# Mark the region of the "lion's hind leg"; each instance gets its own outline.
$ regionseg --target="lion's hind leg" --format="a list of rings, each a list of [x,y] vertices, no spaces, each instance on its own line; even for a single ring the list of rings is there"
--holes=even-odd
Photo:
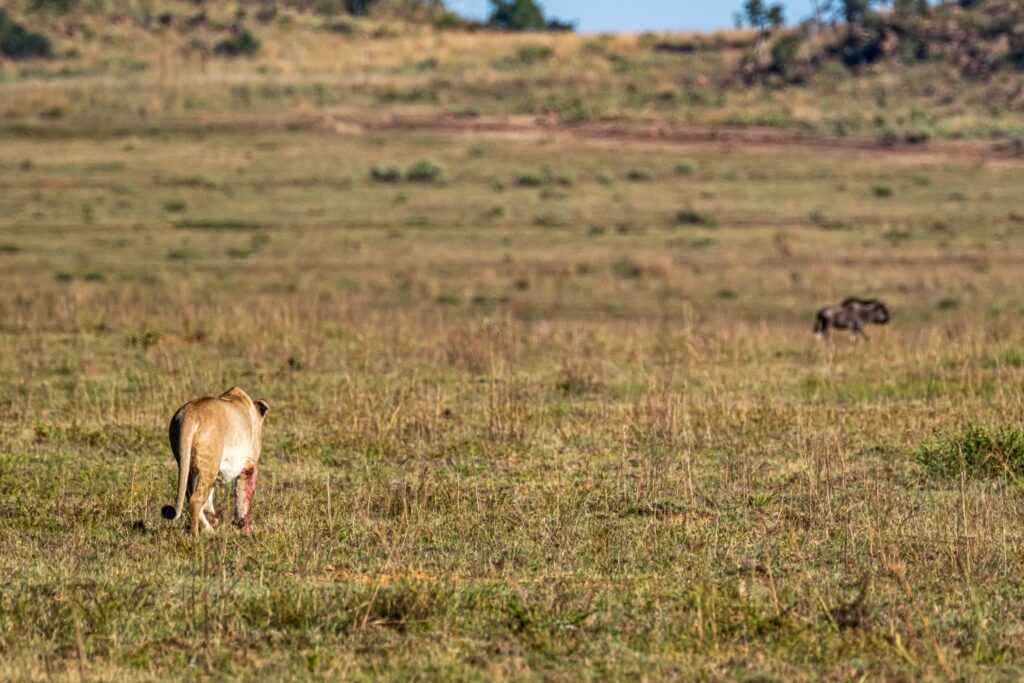
[[[202,510],[203,515],[213,529],[216,529],[220,523],[220,518],[214,507],[214,495],[216,488],[215,484],[211,489],[207,500]]]
[[[212,495],[217,473],[217,459],[211,457],[210,449],[201,447],[196,449],[196,468],[195,483],[189,502],[191,530],[193,535],[198,535],[201,526],[205,531],[213,531],[214,528],[204,513],[208,506],[212,510]]]

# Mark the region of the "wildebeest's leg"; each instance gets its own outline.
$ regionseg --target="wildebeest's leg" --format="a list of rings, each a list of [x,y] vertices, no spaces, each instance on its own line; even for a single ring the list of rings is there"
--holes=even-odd
[[[853,324],[853,330],[854,334],[865,342],[869,342],[870,340],[863,328],[863,325],[858,322]]]
[[[830,324],[828,317],[822,312],[817,313],[814,330],[815,336],[819,338],[827,338]]]

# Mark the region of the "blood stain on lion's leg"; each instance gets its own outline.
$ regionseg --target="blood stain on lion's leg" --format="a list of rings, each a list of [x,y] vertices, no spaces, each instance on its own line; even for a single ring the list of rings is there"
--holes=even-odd
[[[235,487],[235,498],[236,508],[234,524],[245,534],[251,534],[250,521],[252,510],[252,505],[258,477],[258,464],[242,472],[236,480]]]

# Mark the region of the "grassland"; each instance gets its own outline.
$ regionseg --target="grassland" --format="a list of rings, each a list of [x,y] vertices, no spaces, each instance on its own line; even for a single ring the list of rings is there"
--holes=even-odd
[[[107,7],[102,11],[65,14],[27,11],[33,2],[24,0],[16,17],[54,41],[55,60],[0,63],[0,82],[11,96],[0,104],[0,127],[16,130],[65,125],[151,128],[200,119],[210,122],[252,118],[294,126],[341,116],[374,123],[402,117],[456,117],[462,120],[522,116],[570,125],[606,120],[721,126],[736,130],[764,128],[903,144],[948,139],[973,139],[1020,152],[1024,147],[1024,71],[1004,70],[983,79],[964,76],[950,60],[880,64],[851,73],[836,62],[823,65],[805,85],[787,88],[745,81],[739,65],[752,51],[757,34],[744,31],[707,35],[526,35],[441,31],[419,24],[358,20],[281,10],[270,24],[257,22],[253,3],[218,1],[201,7],[203,22],[193,25],[200,8],[184,0],[127,0],[113,5],[97,0],[79,4]],[[262,44],[252,59],[228,59],[214,55],[215,47],[236,25],[245,25]]]
[[[345,97],[320,109],[300,97],[257,106],[208,74],[195,76],[197,108],[162,108],[190,97],[189,64],[176,63],[166,83],[147,71],[126,85],[82,76],[14,78],[0,85],[5,117],[0,136],[0,678],[5,680],[666,679],[754,680],[1005,679],[1024,675],[1020,459],[1012,435],[1024,416],[1024,165],[977,142],[899,150],[735,138],[684,142],[541,126],[398,125],[406,114],[453,123],[438,109]],[[179,403],[237,384],[271,403],[251,539],[226,528],[198,543],[158,517],[177,480],[164,429]],[[871,344],[817,344],[809,332],[816,307],[852,294],[881,295],[894,311],[892,325],[869,330]],[[370,168],[406,170],[423,159],[444,168],[434,182],[375,181]],[[425,39],[437,48],[477,36],[394,38],[415,59],[393,87],[406,92]],[[987,467],[974,467],[974,425],[997,434]],[[306,77],[292,70],[279,85],[304,92]],[[558,52],[593,38],[563,37]]]

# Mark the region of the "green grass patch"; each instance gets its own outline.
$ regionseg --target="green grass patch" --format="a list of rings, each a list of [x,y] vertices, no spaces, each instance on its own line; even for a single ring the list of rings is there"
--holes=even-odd
[[[964,473],[970,476],[991,476],[1007,474],[1017,477],[1024,475],[1024,430],[1015,426],[991,427],[970,425],[960,433],[931,439],[921,444],[914,453],[915,460],[932,476],[951,478]]]

